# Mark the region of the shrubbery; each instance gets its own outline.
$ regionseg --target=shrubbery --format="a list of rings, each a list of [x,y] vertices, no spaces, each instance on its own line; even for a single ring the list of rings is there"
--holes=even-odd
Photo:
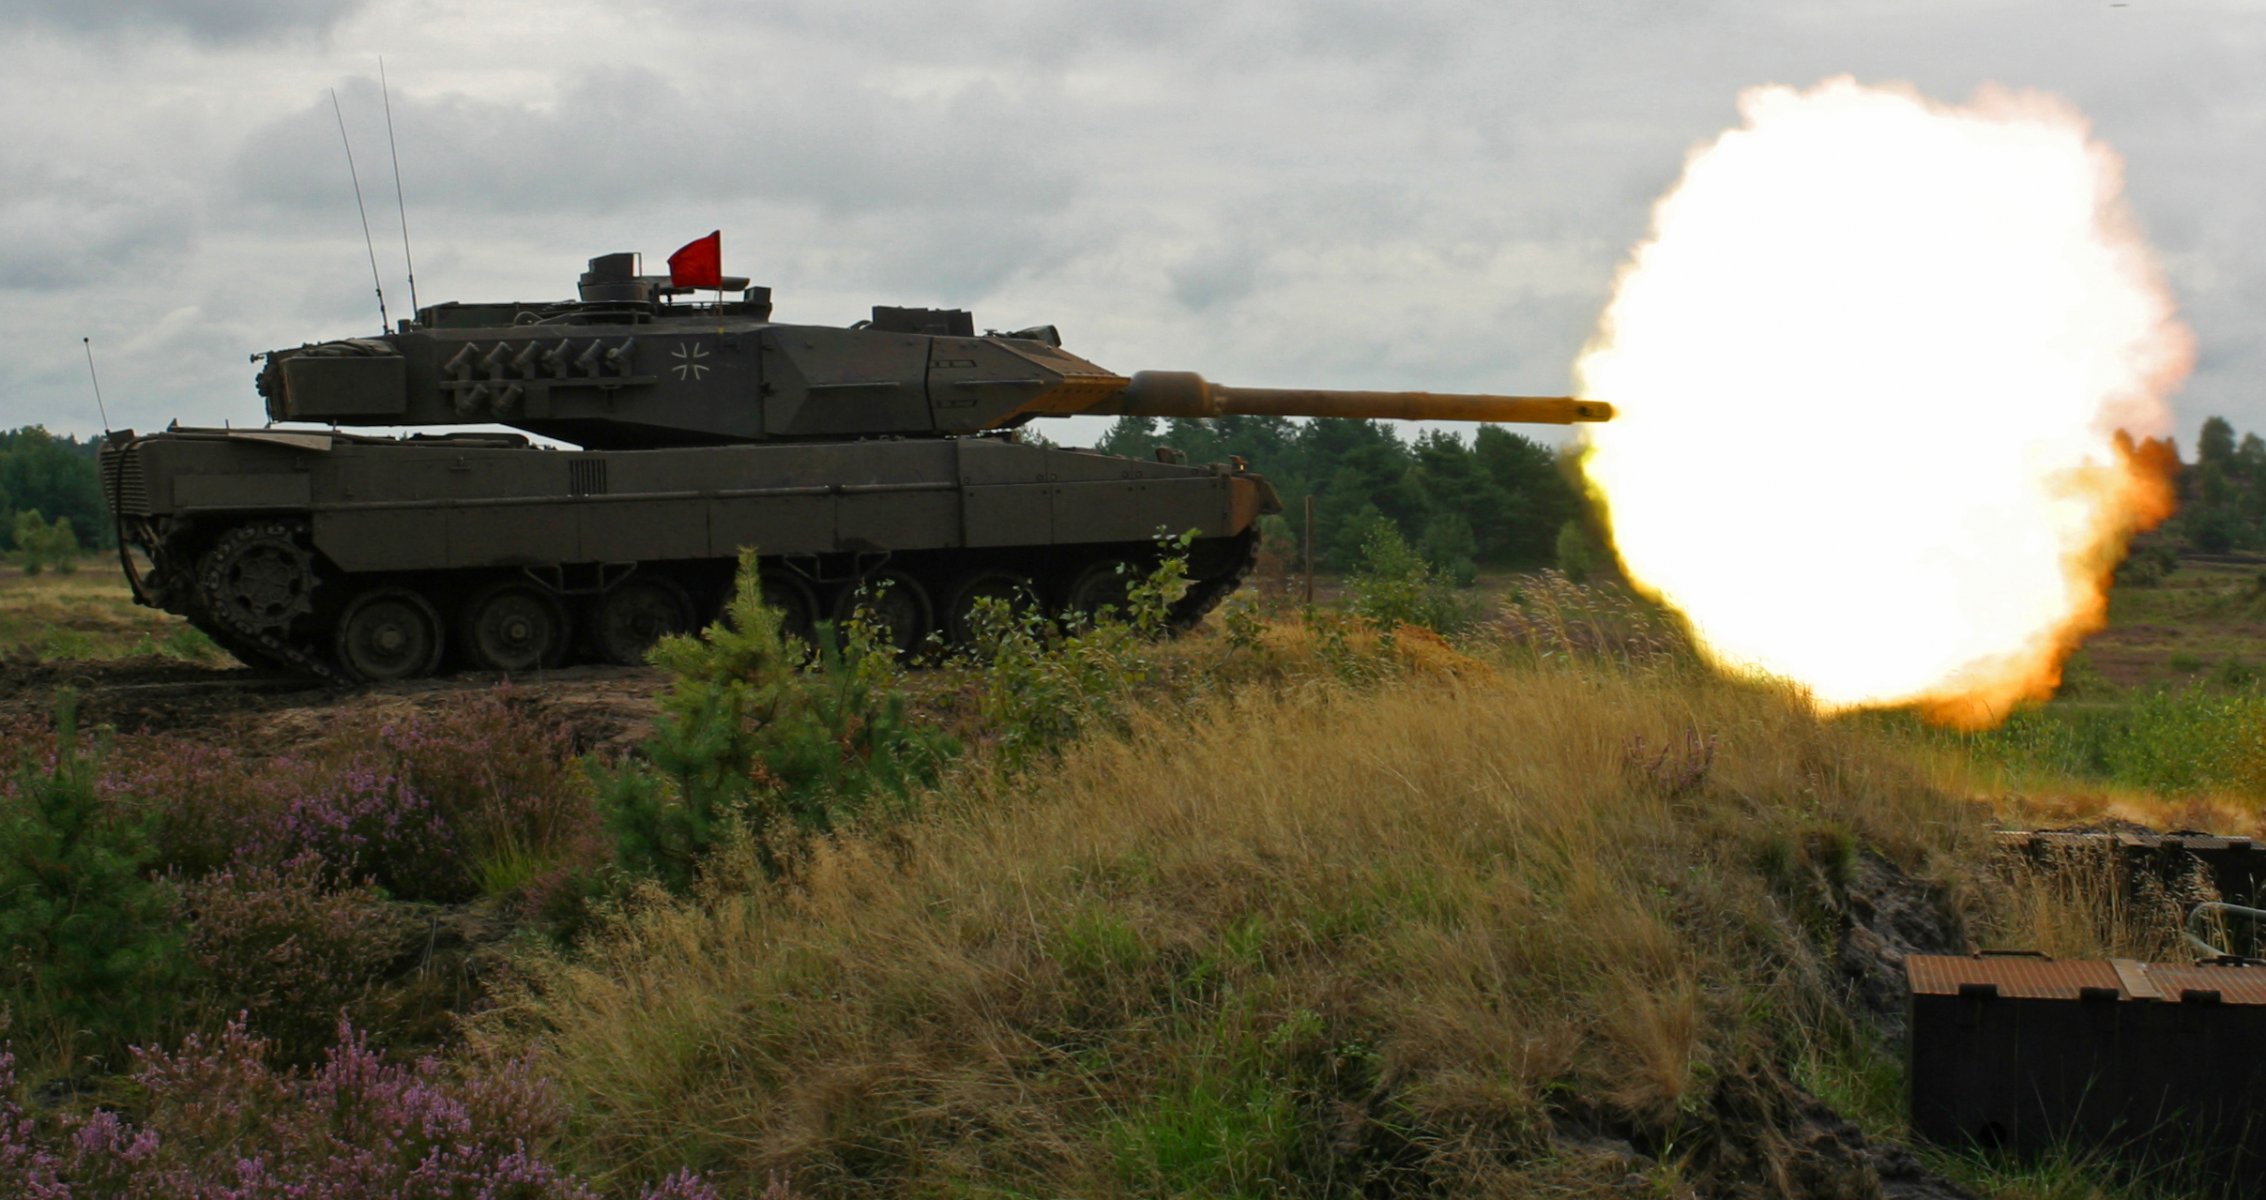
[[[65,574],[76,571],[79,552],[79,543],[68,516],[58,517],[51,525],[38,510],[24,510],[16,514],[12,530],[17,559],[24,573],[35,576],[50,566]]]
[[[1127,584],[1125,610],[1060,622],[1034,606],[1016,607],[990,599],[979,604],[975,619],[976,637],[963,658],[981,677],[980,712],[993,748],[1004,766],[1017,769],[1054,750],[1096,721],[1118,721],[1127,695],[1158,672],[1148,648],[1168,630],[1171,609],[1188,591],[1185,556],[1193,535],[1160,538],[1161,558],[1151,571]]]
[[[269,1046],[236,1021],[210,1044],[192,1034],[175,1053],[139,1051],[134,1081],[147,1099],[136,1119],[100,1110],[60,1136],[46,1138],[16,1103],[13,1056],[0,1052],[0,1193],[42,1200],[455,1200],[596,1200],[598,1193],[587,1183],[551,1165],[545,1151],[563,1127],[564,1110],[553,1090],[519,1062],[501,1064],[469,1079],[456,1079],[431,1058],[407,1065],[392,1061],[345,1025],[320,1066],[306,1073],[273,1069]],[[717,1200],[715,1190],[683,1172],[640,1193],[644,1200]]]
[[[1980,760],[2017,768],[2099,779],[2166,794],[2190,794],[2218,788],[2254,796],[2266,792],[2266,694],[2254,688],[2227,694],[2191,687],[2140,692],[2121,705],[2085,708],[2027,708],[2016,711],[2000,728],[1976,734],[1947,735]]]
[[[906,716],[904,694],[894,686],[895,657],[870,630],[855,622],[842,631],[821,625],[817,651],[783,631],[779,614],[763,604],[753,554],[747,554],[724,616],[699,633],[663,638],[649,657],[674,677],[646,749],[651,765],[633,762],[598,771],[598,782],[620,865],[680,889],[690,886],[702,857],[736,828],[753,836],[765,867],[777,870],[793,838],[833,828],[879,804],[901,801],[933,780],[958,747],[940,731]]]
[[[1589,539],[1579,521],[1569,520],[1561,525],[1555,539],[1555,564],[1560,573],[1574,583],[1585,583],[1596,565],[1596,556]]]
[[[312,855],[336,882],[374,882],[395,899],[449,901],[542,888],[606,860],[606,850],[589,783],[564,729],[533,727],[506,688],[463,696],[438,709],[381,715],[348,725],[306,751],[261,760],[167,738],[129,738],[103,764],[99,789],[118,806],[148,811],[161,865],[192,878],[229,866],[279,867]]]
[[[95,766],[81,753],[68,697],[59,712],[59,729],[46,762],[26,755],[0,799],[0,958],[0,1002],[6,1010],[5,1032],[10,1041],[37,1044],[61,1062],[118,1057],[127,1045],[157,1036],[170,1012],[171,993],[182,972],[171,890],[152,874],[157,861],[146,816],[104,803],[97,790]]]
[[[189,957],[217,995],[222,1013],[240,1013],[262,1032],[285,1062],[311,1062],[331,1043],[341,1011],[362,1020],[364,1004],[404,950],[413,923],[369,885],[334,887],[319,859],[307,854],[281,867],[249,865],[224,870],[183,885],[180,904]]]
[[[1472,622],[1475,606],[1458,595],[1454,583],[1441,575],[1388,524],[1375,526],[1362,547],[1362,563],[1351,579],[1354,612],[1387,632],[1401,625],[1419,626],[1440,633],[1455,632]]]
[[[16,724],[0,730],[0,756],[21,764],[0,781],[0,947],[11,969],[0,978],[3,1035],[49,1070],[71,1070],[90,1056],[117,1064],[128,1044],[149,1042],[185,1022],[242,1013],[290,1059],[304,1062],[326,1045],[342,1010],[377,1021],[406,1011],[377,1001],[404,954],[404,900],[453,902],[484,895],[518,898],[522,911],[540,911],[547,896],[609,857],[588,781],[562,730],[533,729],[506,691],[468,696],[437,710],[375,716],[351,723],[299,753],[264,760],[156,735],[83,736],[64,710],[53,728]]]

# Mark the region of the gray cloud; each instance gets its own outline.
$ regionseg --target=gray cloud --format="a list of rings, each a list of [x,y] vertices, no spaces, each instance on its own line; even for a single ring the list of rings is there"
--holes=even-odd
[[[0,191],[0,290],[47,294],[66,288],[131,285],[165,280],[180,266],[184,250],[195,245],[199,220],[194,206],[179,188],[150,193],[74,170],[43,169],[39,164],[25,164]]]
[[[591,69],[567,76],[554,94],[508,103],[451,93],[427,97],[396,92],[392,106],[404,163],[420,201],[472,211],[614,213],[674,193],[727,201],[757,197],[809,203],[832,215],[981,202],[1009,215],[1060,208],[1074,192],[1075,176],[1036,139],[999,136],[1023,115],[999,90],[978,81],[930,105],[905,105],[866,89],[821,88],[789,71],[768,71],[763,89],[695,88],[645,67]],[[326,95],[248,137],[232,172],[243,202],[278,208],[332,209],[347,184],[336,116]],[[356,152],[369,180],[389,181],[383,126],[371,124],[384,103],[374,80],[355,78],[338,92],[358,131]]]
[[[12,0],[3,8],[24,19],[70,33],[137,36],[173,32],[206,43],[247,42],[279,37],[322,35],[364,6],[367,0],[103,0],[98,4],[81,0]]]
[[[556,0],[541,6],[368,0],[296,6],[138,1],[122,6],[19,5],[48,32],[0,91],[11,111],[56,114],[0,154],[0,317],[15,336],[76,351],[78,326],[170,331],[114,339],[120,361],[145,352],[151,402],[206,422],[253,412],[236,353],[371,327],[368,268],[326,88],[340,88],[394,312],[406,308],[374,56],[386,54],[423,300],[564,296],[584,257],[623,248],[655,255],[720,225],[730,268],[774,285],[789,318],[847,322],[874,302],[969,305],[986,324],[1062,323],[1075,348],[1116,367],[1185,366],[1236,382],[1550,390],[1562,385],[1622,262],[1692,146],[1735,122],[1739,88],[1851,72],[1868,81],[1905,79],[1949,101],[1990,80],[2066,94],[2128,158],[2131,197],[2204,344],[2203,366],[2182,404],[2183,431],[2214,410],[2266,430],[2266,350],[2253,330],[2266,287],[2266,167],[2247,148],[2266,140],[2266,14],[2238,3],[2073,7],[2055,0],[1883,0],[1831,5],[1602,0],[1512,6],[1140,0],[1099,6],[1030,0],[844,5],[835,0]],[[76,409],[67,360],[50,372],[8,377],[13,405]],[[329,48],[285,57],[245,39],[329,32]]]

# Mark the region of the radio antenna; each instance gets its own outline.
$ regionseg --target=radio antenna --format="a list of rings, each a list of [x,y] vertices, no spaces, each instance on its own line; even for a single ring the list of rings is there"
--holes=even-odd
[[[359,188],[358,173],[355,167],[340,105],[334,87],[330,93],[349,167],[358,211],[360,215],[373,276],[373,282],[381,315],[381,333],[388,332],[390,325],[374,253],[374,242],[371,237],[362,195]]]
[[[403,195],[393,123],[390,107],[390,89],[387,83],[382,55],[379,60],[381,78],[381,93],[384,99],[389,145],[401,224],[405,263],[413,315],[419,311],[415,289],[413,260],[410,249],[410,237],[406,220],[406,207]]]
[[[94,358],[91,349],[91,338],[83,336],[82,343],[85,350],[92,385],[97,403],[105,434],[109,434],[111,430],[99,385],[99,380],[96,374]]]

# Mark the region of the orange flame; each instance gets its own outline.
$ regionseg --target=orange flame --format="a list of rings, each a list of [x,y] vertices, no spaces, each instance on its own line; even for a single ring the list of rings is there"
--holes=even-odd
[[[1694,152],[1678,185],[1655,206],[1653,235],[1636,250],[1577,368],[1584,393],[1616,404],[1616,420],[1589,430],[1582,468],[1608,512],[1616,549],[1631,580],[1684,614],[1705,654],[1725,668],[1797,681],[1823,710],[1913,704],[1933,720],[1972,728],[1996,723],[2018,702],[2051,695],[2068,655],[2106,620],[2106,585],[2130,538],[2170,515],[2176,458],[2160,437],[2170,427],[2168,400],[2191,368],[2194,345],[2122,200],[2121,163],[2066,103],[2038,94],[1987,90],[1965,107],[1934,104],[1908,88],[1866,87],[1840,77],[1806,91],[1766,86],[1740,96],[1744,124]]]

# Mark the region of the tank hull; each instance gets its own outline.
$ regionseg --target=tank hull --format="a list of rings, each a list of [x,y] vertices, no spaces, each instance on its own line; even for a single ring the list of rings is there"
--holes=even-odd
[[[272,430],[186,430],[114,439],[104,450],[104,480],[124,536],[152,564],[146,574],[130,569],[139,598],[183,615],[254,664],[324,675],[388,679],[462,666],[510,670],[591,658],[626,660],[658,633],[706,621],[720,606],[743,547],[759,552],[767,593],[797,626],[846,614],[859,586],[887,582],[889,635],[908,645],[966,634],[965,615],[976,596],[1015,593],[1061,608],[1109,595],[1115,564],[1144,562],[1158,533],[1194,532],[1191,591],[1172,616],[1190,625],[1238,583],[1255,547],[1257,517],[1280,507],[1263,478],[1236,469],[1146,462],[995,437],[921,438],[590,451],[541,448],[511,434],[398,439]]]

